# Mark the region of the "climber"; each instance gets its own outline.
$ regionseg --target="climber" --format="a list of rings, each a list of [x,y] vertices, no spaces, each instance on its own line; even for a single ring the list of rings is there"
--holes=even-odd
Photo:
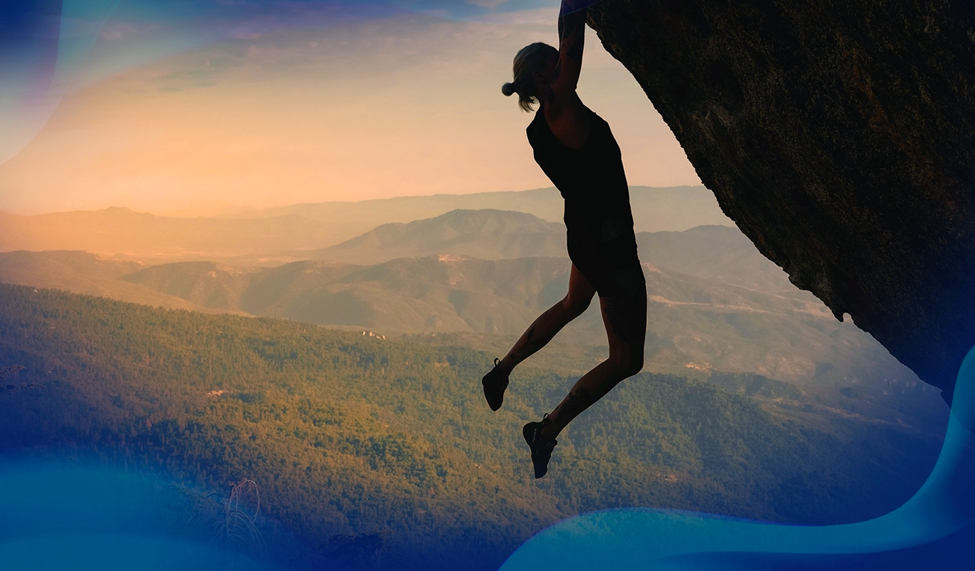
[[[563,2],[559,20],[560,49],[538,42],[521,49],[514,58],[514,82],[503,84],[503,95],[518,94],[520,107],[527,112],[540,105],[526,131],[535,159],[563,196],[568,255],[572,262],[567,295],[535,320],[502,360],[495,359],[495,366],[482,380],[484,394],[492,410],[499,410],[513,368],[547,344],[565,325],[584,312],[597,292],[609,344],[609,358],[581,377],[555,409],[540,421],[527,423],[522,431],[530,449],[536,479],[544,475],[559,434],[571,420],[621,382],[642,370],[647,308],[646,284],[637,252],[627,185],[619,147],[605,121],[584,105],[575,91],[581,70],[587,9],[575,10]]]

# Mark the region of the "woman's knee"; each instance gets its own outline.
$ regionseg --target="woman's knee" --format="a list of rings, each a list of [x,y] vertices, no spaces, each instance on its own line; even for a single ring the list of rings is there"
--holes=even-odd
[[[644,363],[644,356],[642,351],[636,350],[632,351],[623,351],[611,357],[618,372],[625,378],[636,375],[643,369]]]
[[[573,295],[571,293],[562,300],[564,310],[574,318],[579,316],[586,311],[591,303],[593,296]]]

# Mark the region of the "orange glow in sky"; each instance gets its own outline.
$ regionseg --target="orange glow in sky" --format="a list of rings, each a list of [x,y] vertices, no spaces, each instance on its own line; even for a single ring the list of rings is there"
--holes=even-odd
[[[417,14],[365,22],[340,29],[312,27],[241,37],[189,51],[111,76],[65,96],[47,124],[21,152],[0,167],[0,211],[30,213],[123,206],[156,213],[210,214],[304,202],[347,201],[398,196],[519,190],[552,186],[534,162],[524,131],[531,118],[500,93],[501,84],[511,80],[511,60],[516,50],[533,41],[556,43],[554,19],[532,12],[497,23],[458,22]],[[665,186],[701,184],[678,143],[630,74],[606,52],[590,29],[579,92],[584,102],[609,121],[621,146],[631,185]]]

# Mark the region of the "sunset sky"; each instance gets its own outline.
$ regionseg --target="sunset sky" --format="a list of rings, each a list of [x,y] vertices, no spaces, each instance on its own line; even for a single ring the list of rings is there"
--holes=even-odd
[[[511,58],[520,47],[537,40],[556,43],[557,1],[475,0],[451,2],[260,2],[229,0],[167,3],[95,1],[75,4],[65,0],[63,14],[35,2],[22,5],[17,38],[8,41],[0,68],[6,87],[0,89],[0,119],[15,127],[0,134],[0,210],[23,214],[118,206],[159,213],[200,214],[230,213],[238,209],[298,203],[451,193],[520,190],[551,185],[533,161],[523,129],[531,119],[499,91],[511,77]],[[584,102],[609,121],[622,147],[630,184],[653,186],[700,184],[678,143],[628,72],[603,49],[590,29],[579,92]]]

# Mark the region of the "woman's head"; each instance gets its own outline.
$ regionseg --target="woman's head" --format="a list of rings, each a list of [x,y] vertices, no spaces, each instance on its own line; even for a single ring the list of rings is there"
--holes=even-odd
[[[513,67],[514,82],[503,84],[502,93],[506,96],[510,96],[517,92],[519,96],[519,105],[525,111],[532,111],[532,105],[537,102],[538,92],[536,77],[537,72],[551,71],[558,60],[558,50],[550,45],[540,42],[536,42],[521,49],[514,58]]]

